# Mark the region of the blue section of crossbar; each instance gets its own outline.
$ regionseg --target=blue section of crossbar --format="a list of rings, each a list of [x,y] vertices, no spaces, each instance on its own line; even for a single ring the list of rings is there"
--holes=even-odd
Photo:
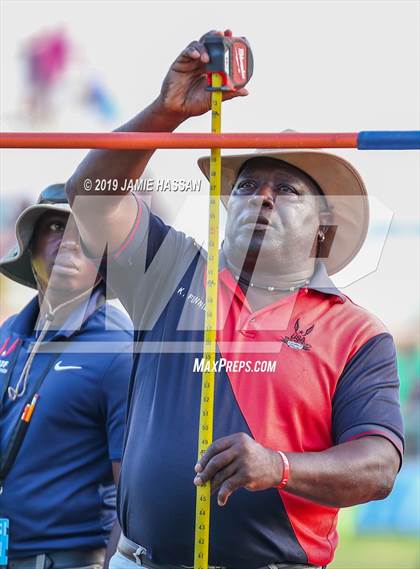
[[[420,131],[361,131],[358,135],[358,143],[357,148],[361,150],[395,150],[420,149]]]

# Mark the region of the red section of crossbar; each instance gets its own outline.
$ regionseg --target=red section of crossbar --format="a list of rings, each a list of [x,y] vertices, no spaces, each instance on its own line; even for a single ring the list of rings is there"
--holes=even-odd
[[[220,148],[357,148],[357,133],[225,133],[221,134],[201,133],[150,133],[114,132],[112,133],[0,133],[0,148],[57,148],[110,149],[133,150],[163,148],[169,149],[178,148],[199,149]]]

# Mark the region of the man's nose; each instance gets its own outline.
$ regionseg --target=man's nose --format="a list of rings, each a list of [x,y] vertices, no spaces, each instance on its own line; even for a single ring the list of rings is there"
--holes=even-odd
[[[252,199],[254,204],[260,207],[269,207],[273,209],[276,196],[274,191],[272,187],[269,183],[262,183],[255,192],[251,199]]]
[[[72,237],[66,238],[68,237],[64,236],[63,237],[60,244],[60,249],[72,251],[77,251],[80,247],[80,243],[77,239]]]
[[[61,242],[60,247],[70,250],[76,250],[80,248],[80,236],[75,222],[70,219],[69,220],[66,225],[63,236]]]

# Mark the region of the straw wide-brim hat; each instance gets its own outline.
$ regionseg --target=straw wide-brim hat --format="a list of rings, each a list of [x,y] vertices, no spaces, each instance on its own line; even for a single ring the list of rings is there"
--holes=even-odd
[[[37,203],[26,208],[18,217],[15,227],[17,244],[0,260],[0,272],[9,278],[19,283],[32,288],[37,289],[37,284],[33,275],[31,261],[29,253],[29,246],[36,223],[41,216],[48,211],[55,211],[64,212],[70,214],[71,210],[64,189],[64,184],[53,184],[44,189],[39,196]]]
[[[360,175],[354,167],[347,161],[339,156],[320,151],[264,149],[244,154],[222,156],[221,200],[226,207],[240,168],[248,160],[256,158],[268,157],[284,161],[300,169],[310,176],[319,186],[326,197],[332,216],[332,224],[335,230],[329,230],[325,235],[325,241],[320,244],[319,257],[323,260],[329,275],[336,273],[349,264],[359,251],[366,237],[369,221],[369,208],[366,188]],[[210,157],[199,158],[198,165],[208,180],[210,176]]]

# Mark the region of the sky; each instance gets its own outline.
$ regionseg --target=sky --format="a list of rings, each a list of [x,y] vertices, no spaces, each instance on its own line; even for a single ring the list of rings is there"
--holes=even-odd
[[[285,129],[310,132],[354,132],[362,130],[416,130],[420,128],[420,4],[416,1],[275,1],[176,2],[120,1],[22,2],[1,0],[0,78],[0,118],[2,131],[42,130],[28,122],[22,114],[25,84],[23,79],[22,49],[29,36],[42,30],[65,29],[75,48],[73,65],[66,80],[66,87],[56,95],[56,115],[41,126],[44,131],[109,131],[136,114],[157,96],[163,78],[170,64],[186,44],[212,29],[232,29],[235,35],[245,35],[252,46],[255,66],[248,97],[223,105],[223,132],[279,132]],[[346,158],[360,171],[371,197],[371,227],[365,247],[351,265],[336,277],[336,282],[352,299],[377,315],[396,335],[412,334],[419,317],[419,200],[420,160],[418,151],[333,151]],[[68,178],[85,152],[73,150],[3,150],[0,155],[0,204],[26,196],[33,199],[44,186]],[[156,152],[148,171],[157,178],[200,180],[206,188],[195,161],[204,152],[189,150]],[[116,102],[117,112],[113,119],[103,120],[74,102],[85,77],[95,74]],[[167,206],[177,212],[175,225],[201,240],[205,239],[206,206],[200,207],[200,216],[185,196],[170,194]],[[179,132],[209,132],[211,118],[206,115],[190,120],[179,128]],[[16,288],[16,305],[27,297]]]

